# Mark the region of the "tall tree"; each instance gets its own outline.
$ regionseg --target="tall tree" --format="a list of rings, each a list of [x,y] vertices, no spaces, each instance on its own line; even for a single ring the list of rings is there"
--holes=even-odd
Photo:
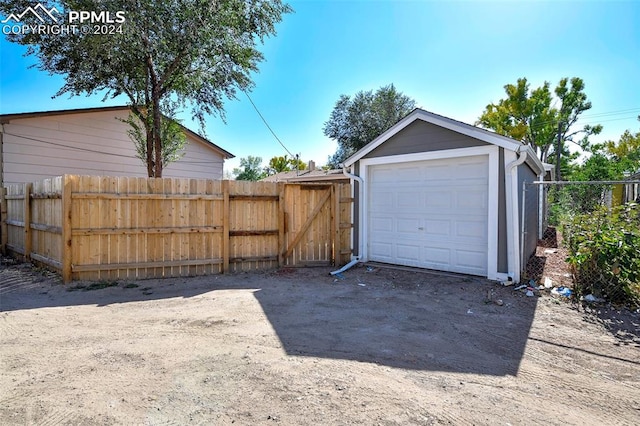
[[[234,168],[233,173],[235,176],[236,180],[257,181],[266,177],[266,174],[262,168],[261,164],[263,158],[255,156],[248,156],[248,157],[240,159],[240,168]]]
[[[162,153],[172,125],[164,125],[165,120],[171,122],[177,109],[188,108],[204,129],[205,115],[218,114],[224,119],[223,99],[235,97],[236,89],[249,90],[252,86],[251,72],[256,72],[263,56],[255,46],[276,32],[274,27],[291,8],[279,0],[42,0],[38,3],[50,12],[53,7],[60,13],[57,24],[69,24],[70,11],[108,12],[119,19],[108,34],[95,34],[92,26],[85,26],[68,33],[29,31],[8,35],[9,40],[27,46],[27,54],[37,56],[40,70],[64,75],[65,83],[55,96],[67,93],[72,95],[105,93],[105,98],[125,95],[145,137],[144,159],[149,176],[161,178],[164,163],[169,158]],[[0,9],[6,16],[24,11],[34,3],[30,0],[1,0]],[[42,24],[34,14],[23,14],[22,25]]]
[[[287,154],[283,156],[275,156],[270,159],[269,164],[265,169],[265,173],[269,176],[273,175],[277,173],[295,170],[306,170],[306,165],[303,161],[298,158],[289,158]]]
[[[607,141],[604,146],[604,151],[617,166],[621,173],[640,173],[640,131],[634,134],[633,134],[627,129],[621,136],[617,143],[613,141]]]
[[[589,136],[599,134],[602,129],[601,125],[586,125],[576,130],[574,126],[582,113],[593,107],[584,92],[585,86],[582,78],[562,78],[554,90],[555,99],[550,90],[550,83],[546,82],[540,87],[531,91],[526,78],[519,79],[515,85],[509,84],[504,86],[507,97],[494,104],[488,104],[476,124],[517,140],[529,145],[535,150],[541,161],[547,162],[551,159],[556,162],[554,154],[561,153],[561,160],[569,153],[564,142],[571,141],[586,149],[589,143]],[[560,139],[560,147],[558,152],[558,134]],[[559,104],[559,108],[554,106],[554,101]]]
[[[334,168],[338,168],[340,163],[395,124],[415,108],[415,101],[401,92],[397,91],[394,84],[379,88],[376,92],[370,91],[360,91],[352,97],[343,94],[338,99],[328,121],[324,123],[323,131],[325,135],[338,143],[337,151],[328,160],[329,165]]]

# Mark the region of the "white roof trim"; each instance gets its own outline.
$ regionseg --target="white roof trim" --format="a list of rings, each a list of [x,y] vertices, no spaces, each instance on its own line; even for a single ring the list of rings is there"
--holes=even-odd
[[[346,160],[343,163],[347,167],[352,165],[413,122],[419,119],[424,121],[456,132],[509,150],[517,152],[524,146],[519,142],[504,136],[493,133],[489,131],[420,109],[416,109],[408,115]]]
[[[529,145],[521,145],[519,152],[526,151],[528,155],[527,154],[526,164],[530,166],[535,173],[539,176],[544,175],[547,169],[544,163],[538,158],[536,153],[534,149]]]

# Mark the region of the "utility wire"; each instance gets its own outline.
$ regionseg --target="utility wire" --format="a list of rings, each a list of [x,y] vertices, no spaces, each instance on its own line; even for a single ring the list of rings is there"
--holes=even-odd
[[[291,153],[283,143],[278,137],[268,123],[255,104],[247,92],[243,90],[243,91],[258,114],[266,126],[274,137],[285,150],[292,158],[297,158],[297,156]]]
[[[79,151],[87,152],[118,157],[125,158],[140,159],[140,157],[131,155],[119,154],[96,150],[88,148],[73,146],[40,139],[22,135],[13,134],[8,132],[4,132],[3,134],[14,137],[33,141],[51,145],[63,148],[71,149]],[[213,164],[220,163],[217,161],[192,161],[185,159],[181,158],[178,160],[180,163],[197,164]],[[82,135],[81,133],[73,132],[68,132],[73,134]]]

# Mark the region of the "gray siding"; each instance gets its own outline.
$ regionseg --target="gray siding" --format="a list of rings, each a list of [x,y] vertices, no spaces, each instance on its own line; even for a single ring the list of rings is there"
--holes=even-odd
[[[369,153],[363,158],[369,158],[434,151],[489,145],[488,143],[476,139],[420,120],[416,120]]]
[[[525,227],[524,242],[524,251],[522,260],[526,263],[521,266],[523,269],[530,256],[535,253],[538,240],[538,220],[539,210],[538,205],[539,201],[537,192],[532,185],[528,185],[524,201],[525,205],[524,212],[524,223]],[[522,190],[524,182],[533,182],[537,180],[537,176],[526,162],[518,167],[518,200],[519,232],[522,228],[522,215],[523,195]]]

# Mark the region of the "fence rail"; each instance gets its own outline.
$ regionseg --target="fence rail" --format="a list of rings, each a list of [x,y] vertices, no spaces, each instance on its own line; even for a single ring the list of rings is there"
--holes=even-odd
[[[351,189],[349,184],[296,184],[164,178],[160,179],[66,175],[42,181],[7,187],[3,209],[2,248],[44,264],[60,272],[65,282],[75,279],[127,279],[199,275],[290,266],[348,263],[351,255]]]

